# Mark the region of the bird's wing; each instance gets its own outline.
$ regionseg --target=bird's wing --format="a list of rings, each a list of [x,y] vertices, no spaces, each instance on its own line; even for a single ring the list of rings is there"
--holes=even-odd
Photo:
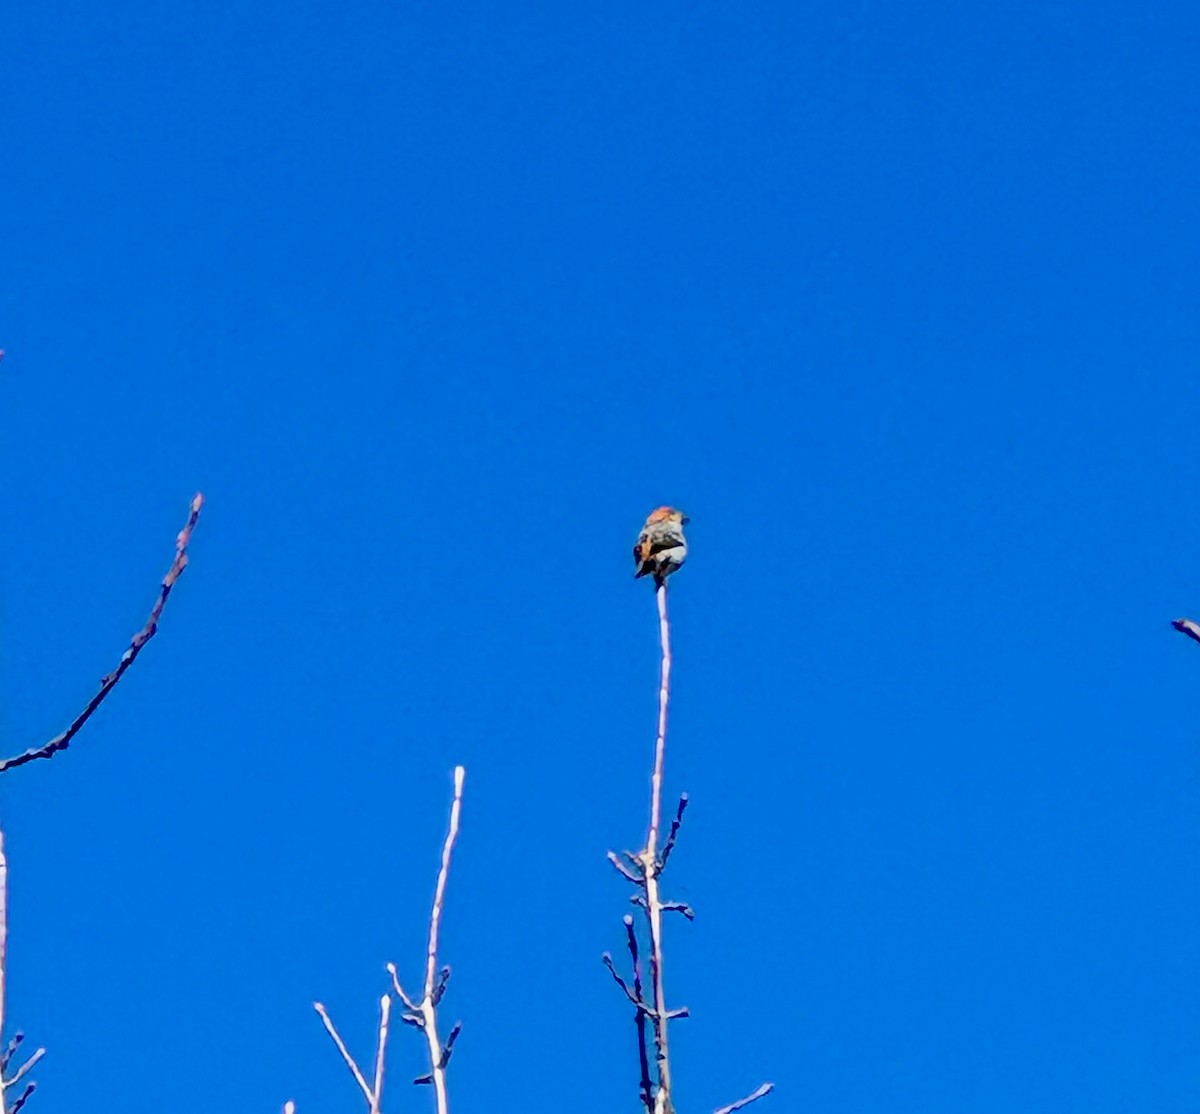
[[[651,539],[644,531],[639,537],[633,548],[633,554],[635,562],[639,566],[645,562],[651,554],[652,550]]]

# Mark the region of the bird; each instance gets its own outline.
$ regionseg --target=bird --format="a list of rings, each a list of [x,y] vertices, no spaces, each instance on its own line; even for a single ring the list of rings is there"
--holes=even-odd
[[[666,577],[680,568],[686,559],[687,546],[682,527],[690,521],[680,510],[667,506],[662,506],[651,512],[644,524],[633,548],[635,564],[635,578],[653,574],[656,586],[662,587]]]

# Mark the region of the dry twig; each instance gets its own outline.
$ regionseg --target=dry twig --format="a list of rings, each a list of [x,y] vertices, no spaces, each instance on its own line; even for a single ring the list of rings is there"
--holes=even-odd
[[[623,877],[637,885],[642,892],[632,899],[645,911],[649,940],[650,1002],[643,995],[638,943],[632,916],[624,918],[634,975],[632,987],[619,975],[608,953],[602,958],[613,977],[635,1007],[640,1069],[640,1097],[649,1114],[671,1110],[671,1080],[667,1024],[674,1017],[686,1016],[686,1009],[671,1011],[666,1007],[663,971],[662,916],[664,910],[678,908],[678,903],[663,902],[658,882],[677,836],[688,798],[682,796],[667,839],[659,852],[666,733],[670,686],[671,655],[666,580],[658,581],[656,595],[660,632],[661,668],[655,753],[651,785],[650,818],[645,848],[638,854],[625,852],[629,867],[611,850],[607,858]],[[649,1019],[655,1050],[655,1079],[650,1077],[646,1024]]]
[[[1190,619],[1185,618],[1181,618],[1172,621],[1173,628],[1196,641],[1200,642],[1200,625]]]
[[[617,971],[609,954],[603,956],[604,963],[635,1009],[640,1069],[640,1098],[648,1114],[671,1114],[673,1108],[668,1036],[668,1021],[688,1016],[687,1007],[667,1009],[664,983],[662,917],[665,912],[679,912],[690,920],[695,916],[691,907],[682,902],[663,900],[659,882],[676,842],[688,802],[687,793],[682,794],[661,851],[658,844],[662,826],[662,795],[665,759],[665,745],[670,691],[671,653],[666,581],[658,581],[656,594],[661,650],[661,671],[655,752],[651,786],[650,818],[645,848],[636,855],[625,851],[628,867],[615,852],[608,852],[608,859],[619,873],[641,889],[631,900],[644,910],[647,925],[651,1000],[647,1003],[642,989],[639,947],[632,916],[624,917],[633,972],[632,986]],[[720,1110],[716,1114],[730,1114],[768,1094],[774,1087],[768,1083],[749,1096]],[[655,1074],[651,1078],[647,1042],[647,1020],[651,1026],[655,1050]]]
[[[640,1092],[643,1103],[649,1111],[653,1109],[653,1086],[650,1073],[646,1025],[647,1018],[643,1009],[638,1009],[636,1021],[640,1076]],[[630,954],[633,973],[633,988],[635,1000],[638,1004],[642,1003],[641,965],[638,952],[637,939],[632,916],[626,915],[623,919],[627,936],[627,944]]]
[[[373,1086],[374,1101],[372,1105],[372,1114],[377,1114],[381,1107],[382,1090],[391,1000],[390,995],[384,993],[380,1000],[381,1017],[378,1034],[375,1072]]]
[[[775,1086],[769,1082],[763,1084],[751,1094],[714,1112],[714,1114],[732,1114],[736,1111],[754,1102],[770,1093]]]
[[[22,1033],[14,1035],[4,1055],[0,1071],[0,1111],[16,1114],[28,1099],[36,1087],[34,1082],[27,1083],[21,1095],[9,1106],[7,1097],[8,1089],[24,1077],[45,1054],[45,1049],[40,1047],[9,1077],[7,1073],[17,1050],[23,1039]],[[3,834],[0,830],[0,1031],[2,1031],[5,1018],[7,939],[7,860],[4,848]]]
[[[403,1022],[424,1031],[429,1047],[431,1071],[413,1082],[420,1084],[433,1084],[436,1093],[438,1114],[448,1114],[448,1099],[445,1080],[445,1069],[462,1026],[456,1022],[443,1045],[438,1036],[436,1010],[446,988],[450,973],[449,968],[436,969],[440,926],[451,855],[459,830],[465,769],[460,766],[454,772],[454,794],[448,833],[443,847],[430,920],[422,995],[419,1001],[414,1000],[402,989],[394,962],[387,965],[393,988],[406,1011],[399,1016]],[[322,1003],[314,1003],[314,1007],[366,1100],[370,1114],[380,1114],[392,998],[386,993],[381,998],[373,1083],[369,1084],[339,1034]]]
[[[68,748],[72,740],[112,690],[155,633],[167,600],[177,580],[187,566],[187,547],[200,513],[203,501],[202,495],[197,492],[191,503],[189,516],[184,527],[177,536],[175,557],[161,585],[160,593],[143,628],[134,636],[115,669],[101,680],[99,690],[67,729],[42,746],[33,748],[11,758],[0,760],[0,773],[41,758],[49,759],[59,752]]]
[[[332,1022],[324,1005],[319,1002],[314,1002],[314,1008],[320,1017],[327,1031],[341,1054],[344,1061],[352,1073],[362,1092],[370,1110],[375,1111],[375,1099],[371,1088],[367,1083],[355,1060],[349,1052]]]
[[[664,770],[671,659],[669,620],[667,610],[667,587],[665,580],[658,585],[656,593],[660,632],[661,672],[658,719],[651,798],[650,822],[645,849],[641,856],[650,940],[650,970],[655,1013],[653,1025],[660,1096],[656,1095],[656,1105],[671,1109],[671,1080],[668,1044],[668,1010],[666,1005],[663,971],[662,920],[662,902],[659,889],[659,877],[662,869],[657,846],[661,820],[661,801]],[[678,812],[681,818],[683,809],[682,804]]]
[[[409,1012],[403,1020],[423,1030],[429,1047],[430,1072],[413,1081],[418,1084],[433,1084],[438,1114],[448,1114],[448,1096],[445,1077],[445,1070],[461,1028],[461,1022],[455,1024],[443,1045],[438,1034],[436,1009],[444,993],[450,974],[450,967],[443,967],[438,973],[437,958],[440,925],[451,855],[458,835],[461,811],[465,769],[459,765],[454,772],[454,795],[447,834],[443,847],[431,912],[422,997],[418,1003],[405,993],[399,981],[395,964],[389,963],[387,967],[397,994]]]

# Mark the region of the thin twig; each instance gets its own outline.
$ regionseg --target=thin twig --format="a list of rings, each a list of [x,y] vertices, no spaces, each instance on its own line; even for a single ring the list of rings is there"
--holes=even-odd
[[[36,1083],[29,1082],[22,1093],[9,1109],[8,1114],[19,1114],[20,1111],[36,1089]]]
[[[2,1056],[0,1056],[0,1074],[6,1072],[15,1053],[24,1039],[24,1034],[18,1031],[10,1040]],[[0,859],[3,859],[2,839],[2,835],[0,835]],[[2,1012],[2,1003],[0,1003],[0,1012]]]
[[[6,988],[7,916],[8,887],[7,882],[7,858],[4,848],[3,833],[0,829],[0,1033],[2,1031],[5,1018]],[[7,1070],[8,1064],[20,1042],[19,1036],[15,1036],[10,1043],[6,1052],[3,1070]],[[0,1070],[0,1111],[8,1110],[8,1103],[6,1097],[6,1085],[3,1081],[3,1074]]]
[[[666,1005],[663,969],[662,908],[658,878],[661,869],[657,847],[661,823],[661,802],[665,752],[671,662],[670,633],[667,605],[667,587],[664,579],[657,587],[656,596],[659,621],[661,654],[661,676],[654,767],[652,778],[650,820],[645,850],[641,854],[650,941],[650,968],[654,1010],[653,1027],[656,1057],[658,1092],[655,1096],[656,1109],[670,1110],[672,1092],[668,1042],[669,1011]]]
[[[379,1114],[381,1106],[381,1101],[385,1058],[388,1035],[388,1025],[391,1001],[390,995],[384,994],[380,1000],[380,1007],[381,1013],[377,1044],[377,1051],[371,1108],[371,1114]]]
[[[602,961],[612,977],[638,1011],[649,1016],[653,1014],[652,1008],[641,998],[640,993],[636,993],[625,980],[621,974],[617,971],[611,955],[607,952],[602,955]]]
[[[628,880],[633,883],[640,886],[644,885],[644,879],[640,874],[635,873],[626,866],[614,852],[610,851],[606,855],[610,862],[619,873]]]
[[[7,899],[8,895],[7,876],[8,870],[2,830],[0,830],[0,1031],[2,1031],[5,1019],[6,1003],[6,960],[7,938]],[[7,1068],[7,1063],[22,1039],[17,1035],[10,1043],[6,1054],[4,1067]],[[0,1086],[0,1109],[3,1109],[3,1090]]]
[[[197,493],[191,503],[189,516],[184,527],[177,536],[175,557],[161,585],[160,593],[143,628],[134,636],[115,669],[102,679],[99,690],[67,729],[44,745],[30,749],[16,756],[0,761],[0,773],[41,758],[49,759],[59,752],[68,748],[72,740],[112,690],[155,633],[167,600],[177,580],[187,566],[187,547],[200,513],[203,501],[202,495]]]
[[[441,1065],[443,1069],[448,1065],[455,1043],[462,1030],[462,1021],[457,1021],[452,1028],[445,1043],[441,1060]]]
[[[448,966],[443,966],[439,975],[438,982],[433,991],[432,998],[434,1005],[439,1004],[445,992],[451,973],[451,968]]]
[[[451,855],[458,834],[465,774],[465,768],[459,765],[454,772],[454,794],[448,832],[443,848],[440,866],[431,913],[424,989],[426,998],[431,999],[434,991],[437,966],[437,950],[440,922]]]
[[[26,1075],[46,1053],[45,1047],[39,1047],[22,1066],[9,1078],[4,1077],[18,1048],[24,1039],[22,1034],[17,1033],[9,1042],[0,1065],[0,1110],[12,1114],[23,1106],[37,1085],[32,1082],[27,1084],[25,1090],[11,1106],[7,1105],[7,1091]],[[6,990],[8,870],[2,830],[0,833],[0,1032],[3,1027],[5,1016]]]
[[[666,866],[669,857],[675,845],[678,832],[680,828],[684,813],[689,801],[688,795],[685,791],[680,797],[676,814],[672,822],[659,859],[660,870]]]
[[[352,1073],[366,1099],[369,1109],[373,1109],[374,1105],[373,1095],[371,1090],[358,1066],[349,1052],[333,1024],[323,1004],[315,1001],[314,1008],[319,1015],[325,1027]]]
[[[754,1102],[770,1093],[774,1087],[773,1083],[768,1082],[763,1084],[751,1094],[714,1112],[714,1114],[732,1114],[736,1111]]]
[[[674,848],[689,798],[683,792],[660,852],[658,843],[662,828],[662,798],[672,659],[665,575],[656,575],[656,595],[661,651],[661,669],[656,740],[651,786],[650,817],[645,847],[636,857],[625,852],[632,869],[627,869],[618,856],[609,851],[608,858],[623,876],[637,884],[642,891],[630,899],[645,911],[649,943],[649,966],[652,1000],[648,1009],[643,997],[638,940],[633,916],[624,917],[634,974],[632,990],[616,970],[608,953],[603,958],[612,976],[637,1009],[635,1016],[638,1031],[642,1102],[648,1114],[674,1114],[668,1039],[668,1021],[689,1016],[687,1007],[667,1009],[664,986],[662,917],[665,912],[678,912],[692,920],[695,912],[684,902],[662,900],[659,881]],[[719,1110],[715,1114],[731,1114],[771,1092],[774,1084],[766,1083],[752,1094]],[[647,1020],[651,1022],[655,1046],[656,1086],[650,1072],[646,1030]],[[1196,625],[1193,634],[1200,642],[1200,627]]]
[[[679,912],[689,920],[694,920],[695,912],[690,906],[682,902],[670,901],[663,901],[661,907],[663,912]],[[642,895],[636,894],[630,896],[630,902],[644,910],[648,908],[646,899]]]
[[[420,1008],[418,1003],[414,1002],[406,993],[403,989],[398,979],[397,967],[394,963],[390,962],[385,966],[391,977],[394,989],[400,999],[408,1010],[418,1012]]]
[[[639,1057],[640,1079],[640,1092],[643,1103],[650,1114],[653,1110],[653,1089],[650,1073],[646,1028],[647,1019],[644,1011],[639,1008],[636,1013],[636,1023]],[[627,934],[627,944],[630,954],[633,973],[633,986],[635,999],[639,1003],[643,1001],[641,974],[641,967],[633,916],[626,915],[623,919]]]
[[[669,621],[667,611],[667,589],[664,581],[655,592],[659,621],[661,656],[661,670],[658,719],[654,766],[652,778],[651,813],[646,849],[647,853],[656,854],[658,837],[661,823],[661,801],[664,764],[671,661]]]
[[[26,1075],[39,1061],[45,1054],[46,1051],[44,1047],[39,1047],[31,1056],[29,1060],[24,1063],[11,1078],[4,1080],[3,1085],[5,1089],[13,1085]]]
[[[1200,625],[1190,619],[1185,618],[1181,618],[1172,621],[1173,628],[1193,639],[1200,642]]]
[[[451,856],[459,828],[465,772],[464,766],[457,766],[454,772],[454,794],[447,836],[444,843],[431,913],[422,1000],[416,1008],[422,1019],[429,1050],[431,1070],[428,1077],[422,1077],[415,1082],[432,1082],[435,1089],[438,1114],[448,1114],[448,1097],[445,1078],[445,1070],[449,1050],[462,1025],[456,1026],[446,1046],[442,1046],[437,1030],[436,1009],[444,985],[439,988],[437,980],[437,953],[440,923]],[[399,993],[399,984],[394,971],[394,965],[390,965],[395,985]],[[407,1006],[409,1001],[402,996]]]

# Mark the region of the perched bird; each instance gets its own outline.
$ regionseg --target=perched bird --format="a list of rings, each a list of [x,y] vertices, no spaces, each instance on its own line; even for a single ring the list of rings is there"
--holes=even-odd
[[[653,511],[648,517],[640,533],[633,550],[636,567],[635,578],[653,574],[656,585],[661,586],[666,578],[683,564],[687,555],[687,546],[682,527],[690,521],[681,511],[664,505]]]

